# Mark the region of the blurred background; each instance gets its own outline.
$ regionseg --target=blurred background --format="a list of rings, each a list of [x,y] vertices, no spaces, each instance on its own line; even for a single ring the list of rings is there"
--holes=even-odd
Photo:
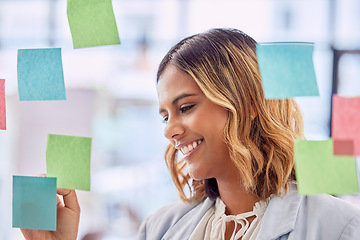
[[[330,134],[331,95],[334,91],[341,95],[360,95],[360,1],[356,0],[136,0],[116,0],[112,2],[122,45],[74,49],[66,14],[66,0],[0,0],[0,77],[5,79],[7,123],[7,130],[0,132],[0,214],[0,239],[22,239],[19,229],[12,229],[12,175],[34,175],[46,172],[45,152],[48,133],[92,137],[91,176],[91,192],[78,191],[79,200],[82,208],[79,239],[115,240],[134,239],[140,223],[147,216],[162,206],[178,199],[177,191],[166,168],[163,155],[167,142],[163,136],[163,124],[158,113],[155,80],[157,65],[171,46],[184,37],[215,27],[229,27],[241,29],[259,42],[276,41],[303,41],[315,43],[314,61],[320,96],[297,98],[305,119],[305,137],[310,140],[326,140]],[[67,101],[44,101],[20,102],[17,90],[17,50],[24,48],[44,48],[61,47]],[[346,199],[360,206],[359,196],[340,196]]]

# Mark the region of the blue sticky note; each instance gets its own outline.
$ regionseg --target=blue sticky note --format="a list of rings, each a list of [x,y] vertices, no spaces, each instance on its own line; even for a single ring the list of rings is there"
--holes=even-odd
[[[313,61],[313,53],[314,45],[311,43],[295,43],[287,42],[279,43],[265,43],[257,44],[256,52],[265,95],[266,99],[277,99],[290,98],[300,96],[319,96],[319,95]]]
[[[13,227],[15,228],[34,229],[56,231],[57,198],[56,189],[56,178],[48,177],[37,177],[17,176],[13,176]]]
[[[50,100],[66,100],[65,88],[62,63],[61,52],[61,48],[48,48],[46,49],[19,49],[18,52],[17,66],[18,82],[18,88],[20,101]]]

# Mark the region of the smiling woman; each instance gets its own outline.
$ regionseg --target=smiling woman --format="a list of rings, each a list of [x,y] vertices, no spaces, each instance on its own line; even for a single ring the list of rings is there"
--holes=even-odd
[[[170,142],[165,155],[166,163],[183,202],[164,207],[144,221],[137,239],[289,239],[340,239],[346,235],[347,239],[354,239],[359,235],[360,211],[346,202],[330,196],[300,196],[297,192],[294,164],[294,140],[303,136],[303,128],[302,117],[294,100],[290,99],[271,100],[265,99],[256,56],[256,42],[251,37],[236,29],[212,29],[206,32],[194,35],[184,39],[174,46],[165,56],[159,66],[157,77],[157,85],[160,113],[166,125],[164,135]],[[185,195],[187,187],[190,191],[190,195]],[[179,150],[184,156],[179,159]]]

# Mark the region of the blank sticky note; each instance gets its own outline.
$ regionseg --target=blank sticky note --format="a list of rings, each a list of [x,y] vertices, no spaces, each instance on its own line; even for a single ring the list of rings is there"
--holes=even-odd
[[[257,50],[256,50],[259,67],[266,99],[277,99],[290,98],[300,96],[317,96],[319,95],[313,61],[313,53],[314,45],[311,43],[267,43],[257,44]]]
[[[295,167],[299,193],[303,195],[308,195],[325,193],[337,195],[359,193],[359,188],[357,174],[356,160],[355,157],[343,156],[333,156],[333,143],[332,139],[322,141],[316,141],[296,140],[295,145]]]
[[[19,49],[18,52],[17,72],[18,76],[18,88],[20,101],[52,100],[66,100],[65,88],[62,63],[61,52],[61,48],[48,48],[46,49]]]
[[[48,137],[46,153],[46,158],[47,176],[52,177],[57,177],[57,187],[61,188],[85,190],[90,191],[90,166],[91,144],[91,138],[83,137],[49,134]]]
[[[333,139],[333,143],[334,155],[341,155],[350,156],[354,156],[354,140],[350,139]]]
[[[337,155],[355,155],[360,156],[360,97],[342,97],[334,94],[332,104],[332,127],[331,135],[334,140],[334,153]]]
[[[6,130],[6,112],[5,95],[5,81],[4,79],[0,79],[0,130]]]
[[[117,27],[111,0],[68,0],[67,5],[67,14],[73,42],[74,48],[81,48],[97,46],[120,44],[120,41]]]
[[[56,231],[56,226],[57,203],[56,196],[56,178],[46,177],[13,176],[13,227],[15,228],[34,229]]]

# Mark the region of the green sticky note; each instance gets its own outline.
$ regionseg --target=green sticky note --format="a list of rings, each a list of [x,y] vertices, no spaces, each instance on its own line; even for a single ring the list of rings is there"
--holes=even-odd
[[[76,189],[90,191],[90,166],[91,144],[92,138],[50,134],[48,136],[46,155],[46,160],[47,176],[52,177],[57,177],[57,188]]]
[[[34,229],[56,231],[56,226],[57,202],[56,196],[56,178],[46,177],[13,176],[13,227],[15,228]]]
[[[319,96],[319,95],[313,61],[313,53],[314,45],[311,43],[295,43],[287,42],[279,43],[265,43],[257,44],[256,52],[265,95],[266,99],[277,99],[290,98],[300,96]]]
[[[296,140],[295,145],[295,167],[299,193],[303,195],[309,195],[325,193],[336,195],[359,193],[359,188],[357,174],[356,160],[355,157],[343,156],[337,156],[333,155],[333,139],[322,141],[316,141]]]
[[[119,36],[111,0],[67,0],[67,14],[73,42],[74,48],[81,48],[97,46],[120,44]]]

